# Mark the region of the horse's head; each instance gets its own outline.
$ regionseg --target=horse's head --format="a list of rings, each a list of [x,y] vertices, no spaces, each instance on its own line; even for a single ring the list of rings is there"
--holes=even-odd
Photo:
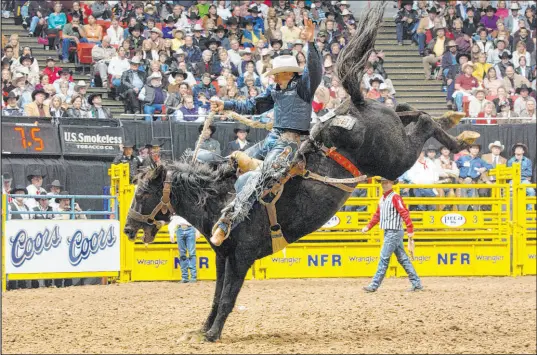
[[[157,233],[161,227],[169,223],[172,212],[172,208],[170,199],[171,189],[171,176],[162,165],[158,165],[139,175],[136,180],[136,189],[127,218],[124,232],[132,242],[135,240],[137,232],[142,229],[144,233],[142,241],[145,243],[149,243],[153,242]]]

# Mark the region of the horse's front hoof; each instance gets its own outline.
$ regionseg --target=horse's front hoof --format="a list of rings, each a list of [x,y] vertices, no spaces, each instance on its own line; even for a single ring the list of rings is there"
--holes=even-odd
[[[206,333],[205,332],[204,339],[208,342],[213,342],[213,343],[218,341],[219,340],[219,336],[216,334],[210,332],[210,331]]]
[[[469,131],[464,131],[457,136],[457,140],[458,142],[468,146],[474,143],[480,136],[481,135],[477,132]]]
[[[439,118],[438,118],[433,119],[440,124],[443,130],[448,130],[454,127],[459,124],[462,119],[466,116],[465,113],[461,112],[447,111],[443,116]]]
[[[176,341],[179,343],[200,343],[204,341],[205,339],[205,334],[203,331],[199,330],[194,330],[196,331],[191,331],[184,334]]]

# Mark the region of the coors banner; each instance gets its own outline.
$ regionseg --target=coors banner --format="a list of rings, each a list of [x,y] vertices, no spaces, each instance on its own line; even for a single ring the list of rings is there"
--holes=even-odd
[[[64,156],[74,155],[75,156],[114,157],[121,152],[120,146],[123,142],[124,133],[122,127],[93,127],[60,125],[60,137],[63,149]]]

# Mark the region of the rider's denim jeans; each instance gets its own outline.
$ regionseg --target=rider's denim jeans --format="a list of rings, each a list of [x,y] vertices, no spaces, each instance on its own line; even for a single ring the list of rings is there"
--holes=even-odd
[[[370,286],[376,289],[380,286],[386,273],[389,263],[391,255],[395,254],[399,263],[407,273],[410,280],[413,286],[417,287],[421,286],[421,282],[411,262],[404,249],[403,240],[404,230],[384,230],[384,242],[381,251],[380,258],[376,274],[374,276]]]

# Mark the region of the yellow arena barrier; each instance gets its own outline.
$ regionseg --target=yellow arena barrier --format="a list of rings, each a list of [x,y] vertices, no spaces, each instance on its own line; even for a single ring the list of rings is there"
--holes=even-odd
[[[510,168],[499,166],[489,173],[498,179],[495,184],[454,185],[442,184],[422,186],[397,184],[396,190],[422,188],[453,189],[468,188],[475,189],[483,188],[490,189],[490,197],[451,197],[434,197],[428,198],[404,197],[404,201],[411,209],[419,205],[433,206],[432,211],[410,211],[415,229],[416,251],[413,262],[420,276],[502,276],[535,274],[535,211],[526,211],[526,204],[535,204],[535,198],[525,197],[525,188],[530,185],[520,185],[520,167],[516,164]],[[256,262],[248,274],[248,278],[262,279],[328,277],[369,277],[375,273],[382,243],[382,231],[377,227],[365,234],[360,233],[361,228],[366,225],[376,209],[381,193],[380,184],[360,184],[356,187],[363,190],[365,197],[353,197],[347,201],[346,208],[355,210],[339,212],[318,231],[288,246],[284,250]],[[163,228],[156,238],[154,243],[147,246],[140,242],[131,243],[121,231],[121,282],[136,281],[181,280],[177,245],[170,242],[167,228]],[[122,231],[135,188],[128,181],[128,164],[112,165],[109,171],[111,178],[111,194],[117,194],[119,201],[119,211]],[[198,280],[215,280],[215,256],[204,238],[197,240]],[[404,272],[393,258],[387,276],[405,276]],[[459,206],[470,206],[474,209],[459,211]]]

